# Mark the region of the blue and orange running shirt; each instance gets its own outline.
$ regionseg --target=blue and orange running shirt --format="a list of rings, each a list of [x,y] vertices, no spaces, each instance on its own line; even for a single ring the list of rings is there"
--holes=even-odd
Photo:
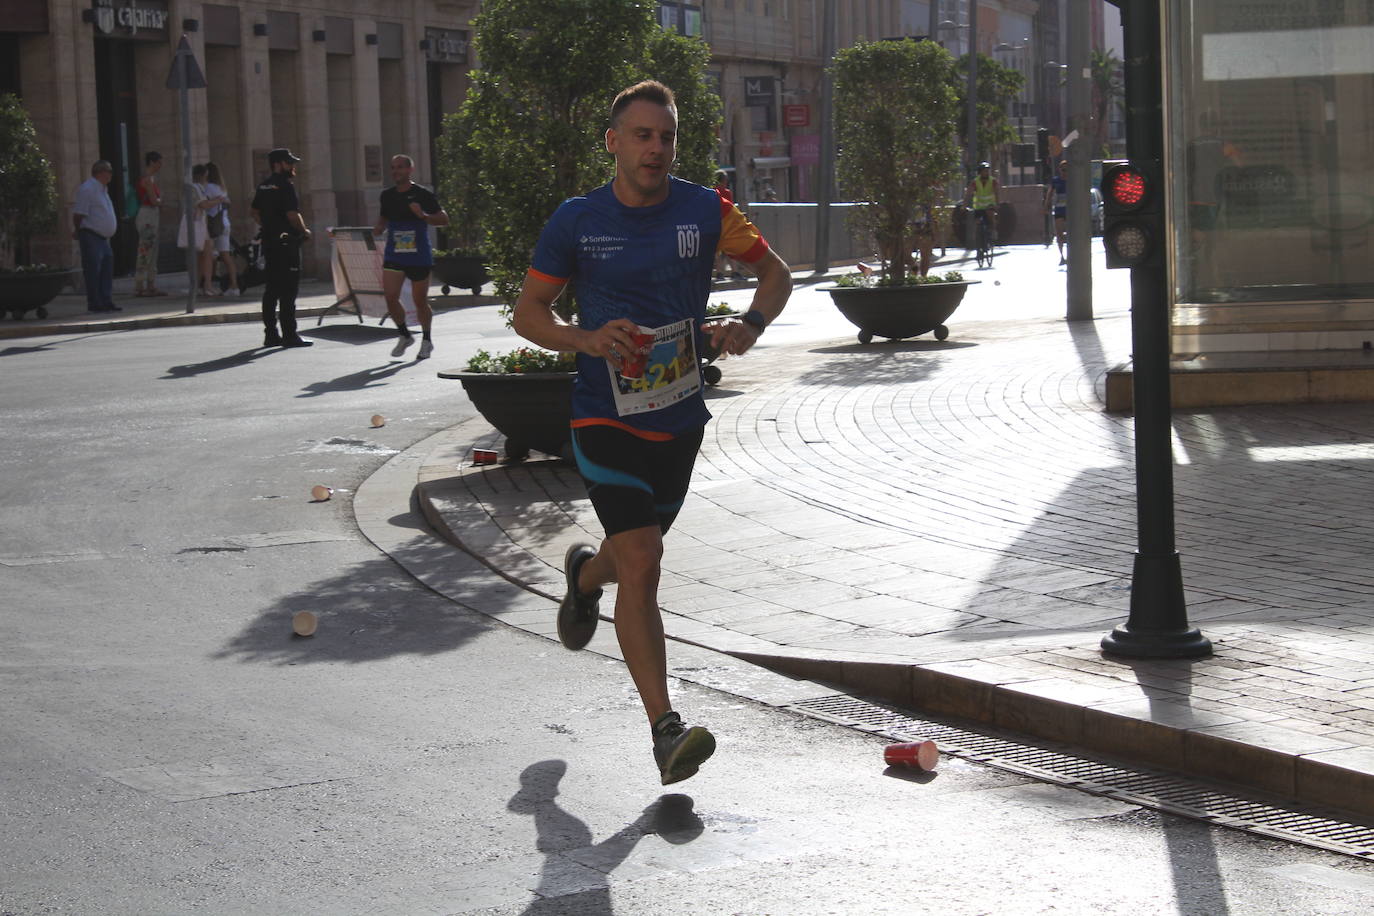
[[[545,226],[534,253],[530,274],[538,279],[559,285],[574,279],[579,305],[579,325],[592,331],[615,318],[626,318],[646,328],[659,328],[689,320],[698,354],[716,250],[747,263],[758,262],[768,251],[767,242],[734,204],[724,202],[716,190],[671,177],[668,198],[647,208],[621,205],[609,184],[563,203]],[[665,439],[704,425],[710,417],[701,393],[699,361],[689,368],[698,380],[696,393],[665,405],[624,415],[617,408],[613,377],[604,359],[578,353],[578,376],[573,395],[573,426],[609,424],[650,439]]]

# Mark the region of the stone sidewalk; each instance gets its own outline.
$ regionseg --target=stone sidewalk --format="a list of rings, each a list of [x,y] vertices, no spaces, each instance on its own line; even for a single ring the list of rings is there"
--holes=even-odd
[[[1374,417],[1361,405],[1254,407],[1176,414],[1177,526],[1191,620],[1215,643],[1215,655],[1199,661],[1132,661],[1103,656],[1098,640],[1127,615],[1135,526],[1131,419],[1102,411],[1104,371],[1129,353],[1128,316],[1119,305],[1089,324],[1062,322],[1062,275],[1038,288],[1017,274],[1015,290],[980,290],[1007,303],[998,314],[970,305],[972,321],[951,320],[952,337],[859,345],[842,330],[820,342],[772,332],[750,356],[725,363],[725,381],[708,396],[714,414],[686,506],[667,542],[661,598],[669,637],[868,695],[1307,802],[1374,816],[1374,620],[1370,616],[1374,527]],[[500,438],[480,419],[453,428],[399,459],[405,479],[417,482],[420,507],[439,532],[519,589],[518,606],[473,606],[551,639],[564,550],[573,541],[597,541],[598,525],[574,469],[552,460],[474,468],[472,447],[500,448]],[[832,309],[823,291],[800,287],[784,319],[820,322]]]

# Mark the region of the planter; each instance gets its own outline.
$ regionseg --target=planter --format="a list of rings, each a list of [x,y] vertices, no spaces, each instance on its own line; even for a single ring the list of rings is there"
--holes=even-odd
[[[26,312],[35,310],[37,319],[47,318],[47,306],[69,283],[77,271],[68,269],[53,271],[12,273],[0,273],[0,313],[9,312],[15,320],[24,318]]]
[[[474,295],[480,294],[482,286],[490,280],[482,256],[451,255],[435,258],[433,270],[434,276],[441,285],[442,294],[448,295],[452,287],[467,289]]]
[[[571,394],[576,372],[511,374],[458,372],[439,372],[439,378],[458,379],[475,408],[499,432],[506,437],[505,452],[508,461],[523,461],[532,450],[567,459],[571,450]]]
[[[968,286],[977,281],[948,282],[911,286],[860,288],[831,287],[827,290],[841,313],[860,330],[858,340],[867,345],[875,336],[893,339],[906,339],[932,331],[937,341],[948,338],[948,328],[943,324],[961,303]]]

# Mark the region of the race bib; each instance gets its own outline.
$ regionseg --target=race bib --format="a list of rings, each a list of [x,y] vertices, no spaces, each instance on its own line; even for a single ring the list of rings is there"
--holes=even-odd
[[[413,229],[407,230],[395,230],[393,233],[393,248],[395,252],[401,254],[417,252],[417,232]]]
[[[646,344],[647,352],[641,366],[637,360],[630,371],[638,374],[625,376],[607,361],[617,414],[624,416],[663,409],[695,394],[702,388],[699,362],[695,349],[692,323],[689,319],[647,331],[652,331],[652,341]]]

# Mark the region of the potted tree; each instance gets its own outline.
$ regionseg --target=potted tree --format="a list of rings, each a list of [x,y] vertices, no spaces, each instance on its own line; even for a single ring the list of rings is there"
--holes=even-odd
[[[436,141],[437,151],[438,193],[451,222],[442,234],[450,247],[434,251],[434,274],[445,296],[454,288],[468,289],[475,296],[490,279],[482,246],[482,227],[486,209],[486,202],[479,180],[479,162],[475,149],[463,133],[465,127],[456,112],[445,116],[441,132]]]
[[[658,27],[655,4],[637,0],[487,0],[475,22],[475,44],[483,69],[476,71],[461,111],[444,119],[442,186],[447,201],[479,223],[486,268],[508,312],[520,289],[542,226],[562,201],[610,180],[614,162],[604,149],[603,138],[611,101],[621,88],[648,77],[662,80],[676,91],[680,123],[676,174],[689,180],[706,181],[712,173],[720,104],[705,77],[711,53],[704,43]],[[505,437],[507,460],[520,460],[533,450],[561,456],[570,440],[571,393],[574,377],[572,357],[526,348],[510,353],[480,354],[460,370],[440,373],[440,377],[458,379],[477,410]],[[576,320],[576,291],[570,283],[558,306],[565,319]]]
[[[26,244],[32,235],[53,230],[57,214],[57,196],[51,167],[39,146],[31,120],[17,97],[3,93],[0,97],[0,309],[19,319],[32,310],[41,318],[47,317],[46,306],[71,280],[75,270],[31,263]]]
[[[857,202],[852,219],[876,242],[881,267],[868,277],[852,277],[828,290],[841,313],[860,329],[859,340],[867,344],[875,335],[899,339],[933,331],[940,340],[949,334],[943,323],[959,304],[968,284],[961,276],[922,277],[910,266],[910,254],[916,238],[915,216],[926,213],[933,220],[942,218],[944,189],[954,177],[958,153],[956,142],[957,96],[951,84],[953,62],[949,53],[931,41],[888,40],[859,43],[838,53],[833,66],[838,178],[848,198]]]

